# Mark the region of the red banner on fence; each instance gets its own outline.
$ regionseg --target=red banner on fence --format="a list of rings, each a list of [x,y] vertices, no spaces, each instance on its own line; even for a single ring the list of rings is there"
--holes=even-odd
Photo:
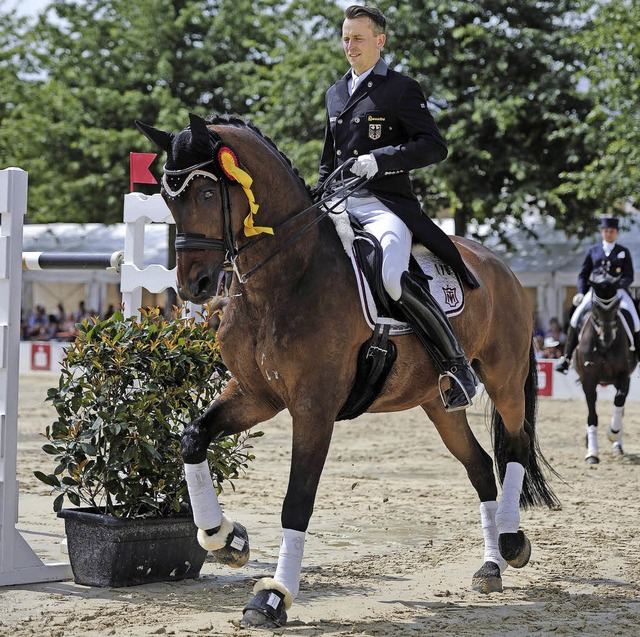
[[[133,192],[133,183],[152,184],[157,184],[157,181],[149,169],[151,164],[158,155],[154,153],[138,153],[130,152],[130,192]]]
[[[552,396],[553,390],[553,362],[549,361],[538,361],[537,365],[538,375],[538,396]]]

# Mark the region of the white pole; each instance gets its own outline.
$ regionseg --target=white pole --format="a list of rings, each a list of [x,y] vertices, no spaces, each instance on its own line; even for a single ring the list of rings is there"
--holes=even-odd
[[[69,579],[73,577],[69,564],[44,564],[16,529],[18,513],[18,482],[16,476],[19,367],[22,260],[23,219],[27,209],[27,194],[28,174],[17,167],[0,170],[0,354],[0,585],[12,585]]]

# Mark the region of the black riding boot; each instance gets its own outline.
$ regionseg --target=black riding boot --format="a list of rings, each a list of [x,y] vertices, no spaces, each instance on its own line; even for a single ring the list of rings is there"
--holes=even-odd
[[[446,315],[435,300],[413,277],[409,272],[404,272],[401,279],[402,294],[397,304],[413,328],[415,333],[435,362],[440,372],[439,385],[444,377],[450,377],[450,388],[444,392],[439,388],[446,411],[455,411],[469,407],[476,392],[477,379],[466,358],[456,338]]]
[[[556,371],[566,374],[568,371],[572,356],[578,342],[578,331],[570,325],[567,332],[567,336],[564,353],[556,367]]]
[[[635,351],[636,357],[640,363],[640,332],[634,332],[633,335]]]

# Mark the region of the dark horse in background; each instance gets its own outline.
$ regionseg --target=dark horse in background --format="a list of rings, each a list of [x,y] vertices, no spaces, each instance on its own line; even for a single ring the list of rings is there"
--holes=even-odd
[[[628,395],[631,375],[636,366],[636,353],[630,349],[633,339],[631,318],[621,315],[620,300],[616,293],[620,276],[614,277],[604,270],[598,269],[591,274],[592,304],[590,311],[584,315],[574,364],[584,392],[588,407],[587,426],[587,442],[586,463],[591,464],[599,464],[599,449],[597,436],[598,418],[596,407],[598,385],[613,385],[616,389],[612,418],[607,434],[611,443],[614,456],[623,456],[622,442],[624,406]]]
[[[191,114],[190,125],[175,135],[138,122],[139,129],[167,154],[162,192],[176,223],[177,278],[181,298],[201,303],[221,293],[226,270],[236,273],[229,290],[230,300],[219,329],[220,350],[232,377],[221,396],[183,432],[182,449],[189,494],[201,544],[224,562],[242,566],[248,558],[248,539],[245,528],[223,515],[206,466],[206,449],[213,439],[245,431],[287,409],[293,419],[290,476],[281,514],[283,538],[274,577],[259,580],[243,615],[243,625],[273,627],[286,623],[286,612],[298,593],[304,541],[336,420],[354,384],[361,346],[373,335],[361,309],[355,274],[326,208],[313,204],[310,190],[275,145],[253,126],[235,118],[217,118],[209,122]],[[465,290],[465,311],[451,320],[456,334],[492,402],[492,423],[497,471],[502,490],[500,502],[492,459],[475,438],[464,411],[446,413],[438,389],[438,370],[413,333],[391,338],[397,348],[397,359],[368,412],[393,412],[421,406],[436,428],[448,450],[462,463],[479,498],[486,559],[471,581],[474,589],[484,592],[502,591],[502,573],[507,566],[522,567],[529,561],[532,546],[520,528],[520,507],[558,503],[541,470],[546,466],[536,439],[537,369],[532,343],[532,318],[529,305],[517,278],[495,255],[474,241],[455,237],[458,249],[481,286]],[[399,434],[398,445],[411,444],[411,431]]]

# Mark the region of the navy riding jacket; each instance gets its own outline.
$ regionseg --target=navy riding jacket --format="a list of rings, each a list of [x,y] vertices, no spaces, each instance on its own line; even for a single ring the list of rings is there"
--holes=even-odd
[[[476,279],[463,263],[460,254],[451,240],[422,210],[418,199],[412,190],[409,171],[445,160],[448,153],[445,142],[427,106],[423,91],[416,80],[390,69],[381,58],[371,72],[357,87],[353,94],[349,97],[348,86],[352,76],[350,71],[327,90],[325,97],[326,113],[325,136],[320,165],[318,187],[338,167],[349,159],[371,153],[376,159],[379,171],[367,186],[369,191],[405,222],[415,238],[452,267],[472,287],[478,287]]]
[[[583,294],[587,292],[590,287],[589,278],[593,270],[603,268],[612,276],[622,275],[619,284],[619,288],[627,288],[632,284],[634,277],[634,272],[631,255],[627,248],[621,245],[616,243],[613,248],[609,256],[606,256],[602,244],[595,245],[589,248],[582,265],[578,277],[578,291]]]

